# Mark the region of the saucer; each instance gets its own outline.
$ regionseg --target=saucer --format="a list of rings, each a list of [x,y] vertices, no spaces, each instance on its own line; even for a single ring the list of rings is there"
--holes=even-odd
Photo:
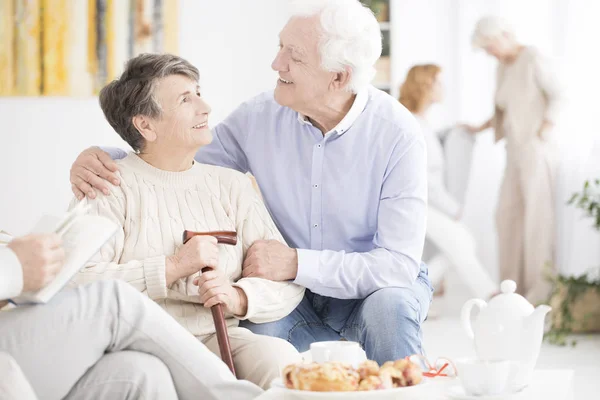
[[[475,395],[468,395],[465,391],[463,387],[459,385],[450,388],[447,394],[451,399],[456,400],[506,400],[512,398],[512,393],[505,393],[494,395],[483,395],[479,396]]]

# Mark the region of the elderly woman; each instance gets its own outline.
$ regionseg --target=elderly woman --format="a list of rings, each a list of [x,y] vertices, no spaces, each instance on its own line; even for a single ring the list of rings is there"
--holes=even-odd
[[[500,269],[500,278],[516,280],[518,284],[517,290],[528,297],[531,302],[546,299],[549,287],[542,275],[544,265],[554,260],[554,180],[556,161],[556,151],[553,138],[553,129],[559,116],[561,95],[556,78],[552,73],[548,62],[535,47],[521,45],[516,39],[514,32],[505,20],[495,17],[485,17],[478,22],[473,33],[473,45],[484,50],[499,61],[497,72],[497,85],[494,101],[495,115],[479,127],[469,127],[473,134],[494,127],[496,140],[505,139],[507,156],[506,170],[499,197],[496,216],[499,241]]]
[[[250,320],[256,323],[275,321],[289,314],[303,298],[304,288],[289,282],[275,282],[255,277],[242,277],[242,262],[248,247],[258,240],[283,240],[275,225],[246,175],[229,169],[201,164],[194,161],[194,156],[200,147],[210,143],[212,138],[208,123],[211,109],[202,97],[198,86],[199,74],[197,69],[185,60],[172,55],[143,54],[129,61],[121,77],[107,85],[100,93],[100,104],[107,120],[115,130],[135,150],[118,162],[121,184],[112,188],[109,194],[86,200],[93,213],[106,216],[117,222],[122,228],[77,277],[77,284],[103,279],[118,279],[125,280],[157,302],[172,316],[216,354],[218,347],[210,307],[218,303],[224,305],[236,371],[239,377],[266,388],[286,364],[300,361],[300,356],[293,346],[284,340],[254,334],[238,325],[239,320]],[[185,229],[196,231],[234,230],[238,232],[237,246],[218,246],[214,237],[197,236],[182,245],[182,234]],[[200,270],[208,265],[213,271],[200,274]]]
[[[416,118],[420,124],[427,148],[428,196],[428,211],[426,245],[426,253],[433,253],[433,257],[427,261],[429,268],[429,276],[433,285],[441,284],[444,273],[450,267],[454,268],[474,295],[486,299],[497,291],[497,286],[476,256],[475,240],[461,219],[463,206],[449,191],[446,186],[446,169],[443,142],[451,129],[435,132],[427,120],[427,114],[433,104],[443,101],[442,83],[440,78],[441,68],[434,64],[414,65],[409,71],[401,87],[399,100]]]

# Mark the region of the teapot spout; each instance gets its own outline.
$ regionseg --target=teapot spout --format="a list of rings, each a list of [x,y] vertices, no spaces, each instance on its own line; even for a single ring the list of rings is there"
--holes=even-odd
[[[533,313],[526,317],[525,326],[527,330],[538,327],[542,328],[544,325],[544,321],[545,317],[549,311],[551,311],[551,307],[547,305],[538,305],[533,312]]]

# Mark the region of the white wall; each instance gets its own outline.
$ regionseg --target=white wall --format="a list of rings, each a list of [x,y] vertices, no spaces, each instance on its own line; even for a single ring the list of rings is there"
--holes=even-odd
[[[95,98],[6,98],[0,98],[0,213],[0,229],[16,234],[26,233],[43,213],[59,213],[66,208],[71,198],[69,175],[70,166],[80,151],[92,145],[126,146],[105,121]],[[278,43],[277,35],[286,20],[286,2],[279,0],[229,0],[225,1],[203,0],[180,0],[180,54],[200,69],[202,90],[213,109],[211,120],[213,124],[222,119],[242,101],[274,86],[276,76],[270,69],[270,63],[276,52]]]
[[[260,92],[274,88],[277,75],[269,66],[277,51],[279,42],[278,34],[287,19],[287,0],[182,0],[180,54],[198,67],[201,73],[201,83],[203,94],[212,106],[213,112],[212,121],[220,121],[239,104]]]

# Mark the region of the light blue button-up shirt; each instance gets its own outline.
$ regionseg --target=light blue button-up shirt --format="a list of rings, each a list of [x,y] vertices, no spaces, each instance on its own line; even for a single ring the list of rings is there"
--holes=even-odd
[[[198,151],[196,161],[229,167],[255,175],[269,211],[289,245],[298,249],[298,272],[295,282],[319,294],[342,299],[363,298],[382,287],[404,287],[412,285],[418,276],[425,235],[427,194],[426,151],[419,125],[413,116],[393,98],[371,86],[357,95],[349,112],[336,127],[324,135],[304,117],[291,109],[277,104],[271,91],[264,93],[244,103],[214,128],[214,142]]]
[[[242,104],[213,130],[214,142],[198,151],[196,161],[228,167],[255,175],[269,211],[288,244],[298,250],[298,272],[295,282],[321,295],[343,299],[364,298],[380,288],[412,286],[418,276],[426,229],[427,188],[425,143],[419,125],[411,113],[390,96],[370,86],[357,95],[349,112],[336,127],[324,135],[304,117],[291,109],[277,104],[272,91],[264,93]],[[116,149],[107,149],[115,159],[127,154]]]

